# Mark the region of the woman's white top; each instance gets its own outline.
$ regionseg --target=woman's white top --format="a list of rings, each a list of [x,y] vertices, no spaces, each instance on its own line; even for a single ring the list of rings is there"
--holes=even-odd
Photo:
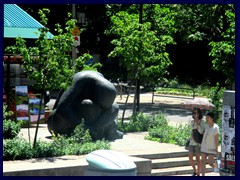
[[[215,135],[218,134],[219,134],[219,129],[218,125],[214,123],[213,127],[209,127],[209,126],[207,123],[205,130],[201,146],[201,152],[212,154],[216,154],[216,150]]]
[[[200,146],[202,145],[198,143],[194,140],[193,135],[193,134],[192,130],[194,129],[198,129],[199,133],[202,134],[203,134],[203,133],[205,129],[205,121],[201,119],[199,121],[198,119],[199,128],[197,128],[197,125],[194,121],[193,119],[190,123],[191,129],[190,135],[191,134],[190,144],[188,145],[195,146]]]

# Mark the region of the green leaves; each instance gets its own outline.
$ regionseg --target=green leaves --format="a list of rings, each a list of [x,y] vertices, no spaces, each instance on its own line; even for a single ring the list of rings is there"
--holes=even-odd
[[[23,67],[27,74],[28,78],[36,82],[34,85],[36,89],[43,90],[47,90],[63,88],[67,88],[71,82],[72,77],[75,71],[72,65],[72,59],[71,54],[68,53],[72,51],[72,46],[73,40],[72,36],[71,31],[75,26],[75,20],[71,20],[71,19],[66,22],[66,31],[64,31],[57,23],[56,27],[57,35],[54,36],[52,40],[47,38],[47,33],[49,30],[47,27],[48,20],[47,15],[49,12],[48,8],[47,9],[39,10],[39,14],[41,19],[41,23],[46,27],[39,29],[40,33],[39,38],[35,41],[36,47],[26,47],[26,41],[20,37],[16,38],[16,45],[7,48],[6,50],[13,53],[22,55],[23,59]]]
[[[211,50],[209,54],[211,56],[215,59],[212,60],[213,65],[213,69],[220,71],[228,77],[226,81],[228,83],[234,83],[235,79],[235,28],[235,15],[230,5],[226,11],[225,9],[225,20],[226,22],[220,23],[223,24],[228,24],[228,26],[224,26],[227,28],[221,34],[222,40],[220,41],[211,41],[209,44]]]
[[[129,79],[134,79],[141,78],[143,81],[146,80],[150,81],[150,77],[157,76],[162,76],[168,71],[166,70],[171,63],[165,49],[167,44],[174,43],[173,39],[170,34],[161,34],[159,30],[160,25],[163,21],[159,22],[155,22],[158,26],[153,27],[151,21],[147,21],[146,14],[143,15],[145,21],[141,24],[139,24],[139,14],[131,13],[127,11],[120,11],[111,17],[111,27],[106,32],[106,34],[113,34],[117,36],[111,43],[115,46],[112,52],[110,52],[109,57],[119,57],[123,66],[127,68],[128,72]],[[155,14],[151,12],[151,16],[152,15],[159,18],[159,14],[163,13],[167,14],[170,10],[166,7],[161,11],[155,11],[154,10]],[[164,21],[170,28],[172,25],[172,20],[166,21]],[[164,28],[161,28],[161,32],[163,32]],[[170,31],[164,31],[164,33],[169,32]]]

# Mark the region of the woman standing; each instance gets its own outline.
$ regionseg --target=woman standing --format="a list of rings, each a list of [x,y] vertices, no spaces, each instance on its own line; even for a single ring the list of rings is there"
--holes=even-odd
[[[189,158],[189,162],[193,169],[193,173],[192,176],[200,176],[201,168],[200,152],[201,144],[198,143],[194,140],[193,135],[193,129],[197,129],[200,134],[204,134],[203,133],[205,129],[205,124],[203,120],[201,119],[203,118],[202,111],[198,108],[194,108],[193,113],[192,115],[193,119],[190,123],[191,127],[191,137],[189,145],[189,152],[188,156]],[[195,164],[195,163],[193,158],[195,154],[196,158],[197,164],[197,170]]]
[[[208,157],[209,165],[213,167],[214,167],[214,155],[218,155],[219,154],[218,149],[218,142],[219,126],[215,123],[214,114],[211,112],[210,112],[206,114],[206,118],[207,124],[204,134],[202,142],[201,150],[202,154],[202,176],[205,176],[206,168],[206,161]]]

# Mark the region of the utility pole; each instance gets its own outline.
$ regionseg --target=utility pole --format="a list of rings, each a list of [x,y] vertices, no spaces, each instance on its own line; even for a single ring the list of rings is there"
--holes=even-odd
[[[72,51],[72,63],[74,67],[75,65],[75,61],[77,57],[76,48],[75,44],[73,44]],[[72,4],[72,19],[76,19],[76,4]]]

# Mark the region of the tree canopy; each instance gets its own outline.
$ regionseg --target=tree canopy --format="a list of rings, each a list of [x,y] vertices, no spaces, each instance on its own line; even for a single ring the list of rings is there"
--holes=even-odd
[[[108,13],[111,17],[110,29],[107,34],[114,34],[112,43],[114,47],[113,51],[108,55],[111,57],[115,57],[119,56],[120,61],[128,70],[141,67],[139,70],[144,78],[151,77],[155,79],[160,77],[167,73],[168,69],[168,66],[172,63],[165,46],[176,42],[176,47],[180,42],[184,42],[188,44],[196,42],[200,42],[208,49],[209,57],[208,57],[212,62],[212,70],[216,70],[223,73],[226,77],[226,83],[234,83],[235,59],[235,9],[233,4],[159,4],[144,4],[143,17],[143,24],[138,26],[138,13],[139,15],[138,5],[107,5],[108,9]],[[140,77],[136,70],[132,73]],[[142,31],[140,35],[140,26]]]
[[[153,12],[147,11],[148,7],[144,5],[143,8],[143,22],[139,24],[139,11],[133,9],[137,7],[133,4],[133,8],[128,11],[120,11],[115,14],[111,16],[111,21],[110,28],[107,32],[107,34],[114,34],[115,38],[111,42],[114,46],[114,50],[110,52],[109,57],[119,57],[121,65],[126,68],[128,73],[129,79],[140,79],[146,83],[150,82],[148,81],[156,82],[155,76],[159,78],[163,76],[167,73],[167,69],[171,62],[169,58],[169,54],[167,53],[166,48],[167,44],[173,44],[174,42],[171,33],[172,33],[171,28],[166,28],[167,26],[172,28],[173,22],[169,19],[163,19],[159,18],[159,17],[169,13],[169,8],[161,8],[157,4]],[[158,19],[158,21],[150,22],[152,21],[147,21],[147,15],[152,15],[152,20]],[[148,14],[144,11],[146,10]]]

